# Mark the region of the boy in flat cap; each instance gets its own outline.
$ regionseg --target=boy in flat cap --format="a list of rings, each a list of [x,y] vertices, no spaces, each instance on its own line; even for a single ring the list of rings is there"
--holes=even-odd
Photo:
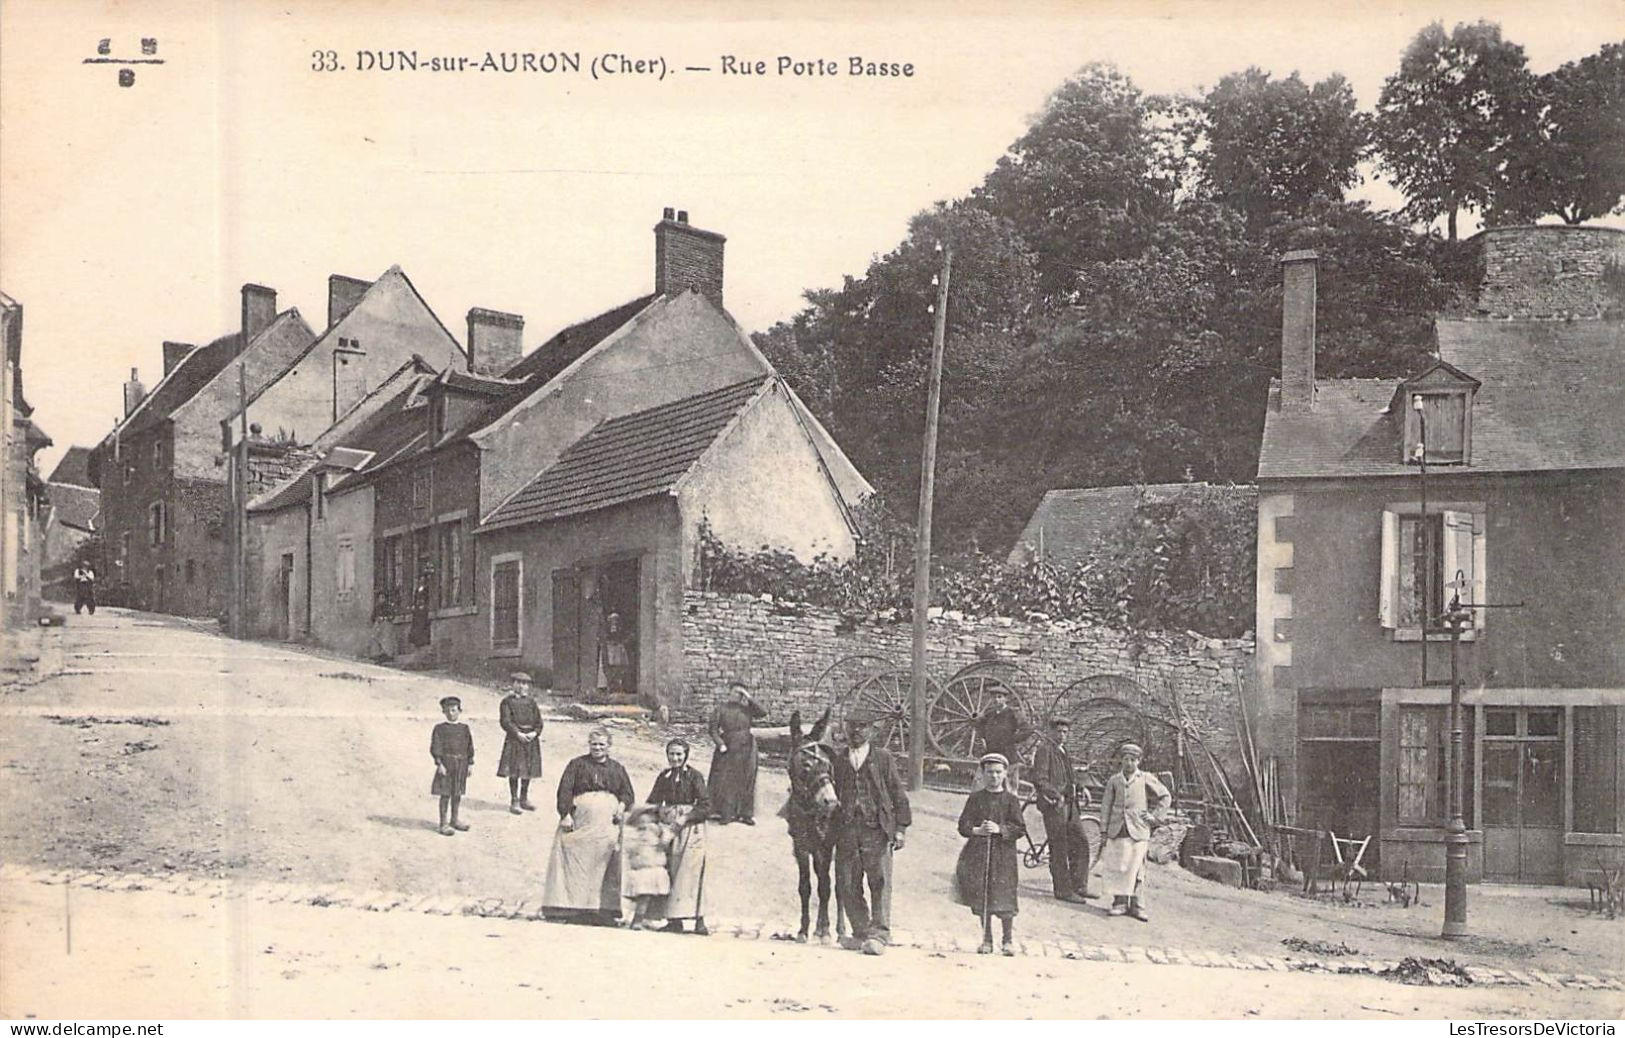
[[[955,867],[955,900],[983,918],[983,940],[978,950],[981,955],[994,952],[990,918],[997,917],[1001,921],[1003,955],[1014,956],[1013,922],[1018,910],[1018,855],[1015,844],[1026,833],[1020,800],[1005,788],[1009,761],[1000,753],[987,753],[979,761],[984,780],[983,787],[970,793],[958,820],[958,832],[967,839]]]
[[[536,810],[528,798],[529,781],[542,775],[542,758],[540,744],[543,723],[538,704],[532,694],[532,682],[529,673],[515,672],[510,675],[510,690],[500,703],[499,721],[505,737],[497,775],[508,779],[510,794],[510,814]]]
[[[461,798],[465,795],[467,778],[474,759],[474,750],[470,729],[459,721],[462,705],[458,696],[447,696],[438,701],[446,720],[435,725],[431,736],[430,753],[435,763],[435,773],[430,793],[439,797],[439,833],[448,836],[470,829],[469,825],[460,821],[458,812]]]
[[[1144,751],[1135,743],[1125,743],[1119,750],[1120,769],[1107,782],[1102,798],[1100,819],[1107,842],[1101,856],[1102,890],[1114,898],[1109,914],[1113,916],[1130,915],[1142,921],[1148,920],[1145,904],[1144,873],[1152,822],[1172,802],[1169,792],[1155,776],[1138,769]]]

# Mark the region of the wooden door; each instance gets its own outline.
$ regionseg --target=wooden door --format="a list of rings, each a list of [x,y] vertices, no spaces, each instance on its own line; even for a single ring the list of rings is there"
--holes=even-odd
[[[296,614],[294,602],[294,554],[285,552],[281,557],[278,582],[279,627],[281,638],[288,640],[294,638],[294,618]]]

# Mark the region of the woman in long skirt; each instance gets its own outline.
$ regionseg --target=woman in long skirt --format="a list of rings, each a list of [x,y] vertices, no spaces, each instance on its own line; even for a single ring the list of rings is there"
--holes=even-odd
[[[556,801],[560,820],[546,874],[542,903],[546,919],[588,922],[613,922],[621,913],[621,876],[618,857],[619,825],[623,813],[633,805],[634,793],[625,768],[609,756],[610,736],[605,729],[595,729],[588,737],[589,754],[570,760],[560,780]]]
[[[980,758],[984,787],[971,793],[959,817],[958,830],[967,840],[956,865],[955,901],[970,907],[974,914],[997,916],[1002,924],[1002,954],[1013,957],[1013,920],[1018,911],[1018,856],[1015,843],[1026,833],[1020,800],[1004,788],[1009,763],[1002,754],[992,753]],[[986,929],[979,953],[988,955],[994,951],[990,931]]]
[[[670,892],[663,900],[652,905],[649,915],[666,919],[665,932],[684,933],[682,920],[693,919],[693,933],[704,936],[710,934],[704,919],[706,854],[706,821],[711,810],[705,780],[698,770],[688,766],[689,744],[681,738],[667,742],[666,753],[670,767],[658,777],[647,799],[650,804],[659,808],[663,824],[673,828],[675,835],[669,852]]]
[[[716,746],[710,769],[711,818],[725,824],[736,821],[754,826],[758,756],[751,723],[765,716],[765,712],[752,698],[743,686],[734,685],[734,700],[718,707],[713,714],[710,725],[710,735]]]

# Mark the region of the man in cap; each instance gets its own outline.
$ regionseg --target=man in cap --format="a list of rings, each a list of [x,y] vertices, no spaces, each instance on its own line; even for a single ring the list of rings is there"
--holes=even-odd
[[[1107,782],[1101,801],[1100,820],[1107,842],[1101,856],[1102,890],[1114,899],[1108,914],[1113,916],[1130,915],[1142,921],[1148,920],[1145,903],[1144,874],[1152,822],[1172,802],[1168,790],[1156,777],[1138,769],[1144,751],[1135,743],[1125,743],[1119,750],[1120,769]]]
[[[1078,810],[1076,777],[1072,760],[1064,744],[1071,720],[1058,715],[1050,720],[1050,731],[1036,747],[1032,777],[1048,843],[1050,871],[1054,896],[1059,900],[1080,903],[1091,896],[1088,892],[1088,876],[1091,864],[1089,846]]]
[[[1021,766],[1020,745],[1032,734],[1032,730],[1011,705],[1009,690],[1002,685],[996,684],[990,689],[991,701],[973,722],[973,732],[982,754],[995,753],[1005,757],[1010,762],[1006,778],[1006,787],[1013,792],[1018,792]],[[984,778],[979,768],[974,788],[983,788]]]
[[[894,759],[886,749],[870,744],[873,720],[859,716],[846,719],[848,750],[836,759],[833,780],[840,803],[841,820],[837,838],[837,879],[845,884],[841,902],[852,924],[854,943],[866,954],[881,955],[890,939],[889,917],[892,852],[903,848],[907,829],[912,821],[910,803]],[[870,898],[865,900],[865,880]]]

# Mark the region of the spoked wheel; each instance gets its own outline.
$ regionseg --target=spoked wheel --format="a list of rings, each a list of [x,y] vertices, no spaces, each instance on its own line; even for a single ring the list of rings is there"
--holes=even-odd
[[[1048,843],[1046,842],[1027,849],[1022,853],[1022,863],[1026,868],[1035,869],[1044,865],[1047,860]]]
[[[991,706],[996,689],[1004,691],[1030,728],[1033,724],[1031,710],[1021,688],[1029,683],[1026,673],[1017,665],[1000,661],[987,661],[969,666],[955,674],[929,704],[927,739],[936,752],[948,760],[975,761],[974,728],[977,719]]]
[[[912,676],[909,671],[896,669],[864,677],[843,696],[836,711],[841,722],[856,717],[863,717],[877,723],[872,739],[874,743],[900,756],[906,756],[909,752]],[[926,696],[931,697],[940,692],[940,687],[928,680]]]
[[[851,689],[867,678],[897,670],[897,664],[888,657],[871,654],[855,654],[841,658],[824,670],[815,681],[813,688],[813,699],[837,709]]]

